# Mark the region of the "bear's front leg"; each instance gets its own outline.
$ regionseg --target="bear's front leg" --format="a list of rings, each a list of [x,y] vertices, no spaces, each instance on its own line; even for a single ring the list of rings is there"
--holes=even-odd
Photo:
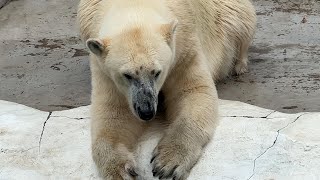
[[[176,180],[182,180],[187,179],[190,171],[197,162],[201,155],[203,149],[213,135],[215,127],[217,126],[218,120],[217,103],[218,99],[215,86],[208,69],[203,65],[201,65],[201,61],[193,61],[188,67],[184,66],[183,69],[177,70],[176,76],[170,77],[164,91],[165,94],[166,116],[170,123],[165,135],[160,141],[158,145],[154,150],[151,162],[153,166],[153,176],[161,178],[172,178]]]
[[[133,180],[138,175],[135,168],[135,161],[132,153],[135,146],[145,127],[142,122],[137,121],[130,113],[130,110],[126,108],[113,106],[112,108],[105,104],[93,103],[92,108],[92,119],[91,123],[92,143],[92,156],[100,174],[105,180]]]

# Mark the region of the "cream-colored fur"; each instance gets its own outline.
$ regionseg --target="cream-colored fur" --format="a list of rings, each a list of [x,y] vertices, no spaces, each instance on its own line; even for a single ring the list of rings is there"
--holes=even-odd
[[[233,72],[240,74],[247,70],[247,51],[254,34],[256,20],[254,8],[249,0],[81,0],[78,13],[81,35],[83,40],[92,52],[90,56],[92,76],[92,109],[91,113],[92,151],[93,158],[102,176],[106,179],[134,179],[136,175],[134,158],[132,153],[141,136],[149,127],[158,126],[165,134],[154,151],[152,161],[154,175],[164,178],[186,179],[190,171],[199,158],[203,148],[210,140],[218,123],[217,93],[214,82],[225,77]],[[149,90],[154,94],[151,99],[161,91],[165,98],[164,104],[166,110],[150,122],[141,122],[136,112],[135,95],[141,90],[132,90],[133,79],[143,81],[140,89]],[[131,73],[129,79],[122,77],[123,73]],[[143,82],[150,82],[151,86],[147,88]],[[152,76],[159,70],[159,78]]]

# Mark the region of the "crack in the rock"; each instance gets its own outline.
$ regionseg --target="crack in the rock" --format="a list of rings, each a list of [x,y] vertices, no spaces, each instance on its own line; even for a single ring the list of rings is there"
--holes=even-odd
[[[38,148],[38,146],[34,146],[36,147],[32,147],[28,149],[21,151],[21,153],[23,153],[29,151],[33,149]]]
[[[285,126],[277,130],[277,135],[272,145],[267,148],[267,149],[254,159],[254,161],[252,173],[251,176],[246,180],[249,180],[254,176],[255,172],[256,165],[256,161],[262,156],[270,149],[275,145],[278,139],[280,132],[281,131],[286,128],[290,125],[294,123],[302,116],[308,113],[304,113],[296,117],[293,121],[289,123]],[[269,115],[270,116],[272,113]]]
[[[39,150],[39,154],[40,152],[42,138],[45,128],[45,126],[48,120],[50,119],[52,112],[49,112],[49,116],[48,114],[47,118],[43,124],[43,126],[41,134],[39,140],[39,145],[38,143]]]
[[[271,112],[266,116],[263,118],[267,118],[274,113],[278,111],[274,110]]]
[[[257,117],[253,116],[235,116],[237,115],[233,116],[220,116],[222,117],[226,117],[237,118],[241,117],[242,118],[255,118],[268,119],[269,116],[274,113],[278,111],[273,111],[268,114],[269,115]]]
[[[80,120],[84,119],[88,119],[91,117],[78,118],[74,118],[66,116],[50,116],[53,117],[62,117],[70,119]]]

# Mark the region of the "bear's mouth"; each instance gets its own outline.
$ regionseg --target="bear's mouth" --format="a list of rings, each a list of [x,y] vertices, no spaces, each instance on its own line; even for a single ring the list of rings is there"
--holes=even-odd
[[[165,110],[165,102],[164,104],[165,100],[165,97],[162,91],[160,91],[158,95],[157,102],[158,102],[157,105],[157,112],[164,112]]]

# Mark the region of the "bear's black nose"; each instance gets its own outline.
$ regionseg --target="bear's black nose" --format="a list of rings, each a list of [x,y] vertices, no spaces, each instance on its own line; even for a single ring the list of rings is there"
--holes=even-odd
[[[137,113],[142,120],[148,121],[152,119],[155,115],[155,109],[151,106],[149,102],[148,103],[140,105],[139,104],[136,108]]]

